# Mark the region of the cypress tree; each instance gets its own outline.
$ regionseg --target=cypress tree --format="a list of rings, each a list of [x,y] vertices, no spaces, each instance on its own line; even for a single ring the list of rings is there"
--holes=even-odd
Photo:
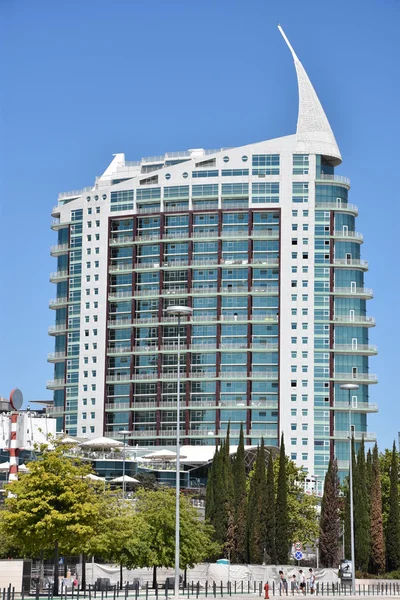
[[[268,459],[268,463],[266,481],[266,492],[265,515],[265,540],[266,562],[268,564],[276,564],[275,535],[275,487],[272,455],[270,454]]]
[[[368,449],[366,460],[366,472],[367,490],[367,494],[369,499],[371,498],[372,484],[373,475],[372,472],[372,454],[371,449]]]
[[[359,570],[366,572],[368,568],[368,564],[370,551],[370,514],[369,499],[367,493],[367,481],[366,474],[365,451],[364,439],[363,438],[357,456],[356,474],[354,480],[354,522],[355,532],[354,530],[355,543],[356,565]]]
[[[339,495],[340,487],[336,460],[330,461],[327,472],[325,477],[324,490],[321,506],[320,529],[319,540],[320,558],[321,562],[324,567],[335,567],[338,563],[340,551],[341,522],[340,515],[341,504]]]
[[[343,559],[350,559],[351,555],[351,542],[350,529],[351,525],[350,516],[350,495],[349,478],[347,477],[345,481],[344,497],[343,510],[343,523],[344,545],[344,554]]]
[[[369,572],[377,575],[382,574],[385,570],[385,547],[383,526],[382,505],[381,478],[377,443],[376,442],[373,449],[371,467],[372,467],[371,484],[370,516],[371,530],[370,536],[371,540],[371,547],[369,567]]]
[[[265,508],[266,486],[265,457],[265,450],[264,441],[262,438],[261,445],[258,449],[254,472],[250,485],[247,525],[248,553],[249,562],[253,564],[262,564],[264,559],[265,537]]]
[[[286,466],[286,458],[285,453],[284,438],[282,433],[280,448],[277,488],[276,509],[276,527],[275,536],[276,558],[278,564],[287,564],[289,547],[288,520],[287,489]]]
[[[387,567],[390,572],[400,568],[400,525],[398,477],[398,458],[395,443],[393,443],[392,458],[390,472],[389,508],[386,531],[386,545]]]
[[[234,501],[235,535],[235,548],[233,560],[237,563],[244,564],[247,560],[246,528],[247,522],[247,495],[246,480],[245,457],[243,427],[241,424],[240,432],[239,443],[233,465]]]

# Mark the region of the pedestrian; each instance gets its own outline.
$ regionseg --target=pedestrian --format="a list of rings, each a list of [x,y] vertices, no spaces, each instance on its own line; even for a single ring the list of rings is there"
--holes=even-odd
[[[297,579],[295,574],[293,574],[291,578],[291,590],[293,597],[296,591],[298,595],[299,593],[299,589]]]
[[[279,573],[280,582],[279,583],[279,589],[281,594],[283,590],[286,594],[288,590],[288,586],[287,581],[282,570],[280,570]]]
[[[315,575],[312,568],[309,568],[310,576],[310,593],[313,594],[314,594],[315,590]]]
[[[299,582],[300,592],[302,592],[305,596],[306,592],[306,577],[302,569],[300,569],[299,572]]]

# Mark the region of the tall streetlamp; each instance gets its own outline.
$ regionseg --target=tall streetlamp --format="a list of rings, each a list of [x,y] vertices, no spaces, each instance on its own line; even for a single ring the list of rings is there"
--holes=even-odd
[[[165,313],[169,316],[176,316],[178,319],[178,352],[177,361],[178,365],[177,372],[177,414],[176,453],[176,499],[175,522],[175,597],[179,598],[180,568],[180,483],[180,332],[181,318],[184,317],[190,316],[193,312],[191,307],[185,306],[172,305],[165,308]]]
[[[349,476],[350,498],[350,524],[351,546],[352,575],[352,593],[355,594],[355,554],[354,531],[354,518],[353,495],[353,483],[352,460],[352,436],[351,413],[351,392],[359,389],[359,385],[348,383],[340,385],[340,389],[348,391],[348,404],[349,426]]]
[[[123,436],[123,441],[124,445],[123,450],[123,476],[122,489],[122,493],[123,501],[125,498],[126,485],[125,478],[125,473],[126,453],[126,437],[132,432],[128,431],[123,430],[125,431],[120,431],[119,434]]]

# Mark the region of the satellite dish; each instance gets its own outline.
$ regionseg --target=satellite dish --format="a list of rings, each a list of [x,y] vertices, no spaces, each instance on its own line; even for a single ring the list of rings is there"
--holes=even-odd
[[[23,395],[20,389],[16,388],[11,392],[10,397],[10,401],[11,407],[15,410],[19,410],[22,408],[23,402]]]

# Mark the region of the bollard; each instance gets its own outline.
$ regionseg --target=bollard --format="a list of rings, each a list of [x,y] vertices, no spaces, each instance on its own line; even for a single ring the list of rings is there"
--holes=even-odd
[[[235,579],[234,584],[234,592],[236,596],[237,590],[237,583]]]
[[[135,599],[137,600],[139,593],[139,582],[136,582],[135,587]]]
[[[196,598],[200,597],[199,596],[199,580],[196,585]]]
[[[209,596],[208,595],[208,580],[206,580],[205,585],[205,597]]]
[[[215,599],[216,596],[216,583],[217,582],[213,581],[213,593]]]
[[[241,582],[241,594],[243,594],[244,585],[243,584],[243,579]]]
[[[148,583],[146,580],[145,593],[146,600],[148,600]]]
[[[220,585],[220,592],[222,598],[223,596],[223,585],[221,580]]]

